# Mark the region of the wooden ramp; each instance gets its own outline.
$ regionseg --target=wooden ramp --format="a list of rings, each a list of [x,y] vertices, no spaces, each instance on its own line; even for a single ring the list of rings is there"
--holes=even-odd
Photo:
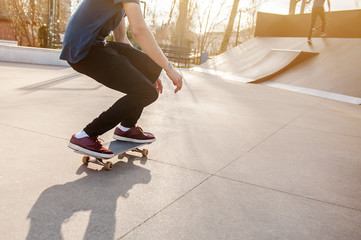
[[[331,93],[357,98],[356,103],[361,99],[361,38],[314,38],[312,45],[307,44],[307,38],[285,37],[256,37],[228,51],[195,69],[197,71],[208,73],[232,80],[248,83],[257,83],[264,82],[292,90],[292,86],[305,92],[309,90],[316,90],[316,92]]]
[[[252,67],[246,69],[242,72],[238,73],[239,76],[249,79],[248,83],[258,83],[266,81],[300,63],[309,58],[319,54],[320,53],[300,50],[280,49],[272,49],[267,55]]]

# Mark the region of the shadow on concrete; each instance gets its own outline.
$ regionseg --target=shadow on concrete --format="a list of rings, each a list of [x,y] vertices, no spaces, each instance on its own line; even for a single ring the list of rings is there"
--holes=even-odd
[[[149,170],[135,165],[132,162],[138,158],[129,155],[125,155],[120,158],[128,157],[128,162],[120,161],[115,163],[113,171],[96,170],[83,165],[78,169],[77,174],[81,174],[85,172],[87,175],[81,179],[61,185],[55,185],[45,190],[40,196],[32,208],[28,216],[31,221],[27,240],[34,239],[63,239],[61,229],[63,224],[72,217],[75,213],[83,211],[90,211],[90,216],[85,235],[83,239],[114,239],[116,222],[116,218],[115,214],[117,206],[118,197],[129,198],[128,192],[135,184],[148,184],[151,180],[151,174]],[[145,159],[142,158],[143,164]]]
[[[76,91],[83,90],[96,90],[102,87],[100,83],[97,87],[91,88],[49,88],[54,86],[65,82],[82,76],[81,74],[77,73],[72,73],[67,75],[51,79],[38,83],[30,85],[20,88],[20,90],[24,90],[27,91],[32,92],[40,90],[78,90]]]
[[[37,70],[41,69],[52,70],[61,70],[68,69],[71,67],[69,66],[62,66],[48,65],[36,64],[28,63],[14,62],[0,61],[0,67],[15,68],[16,68],[17,71],[19,67],[22,69],[26,69]]]
[[[145,156],[140,157],[132,155],[125,153],[123,153],[118,155],[118,159],[128,158],[127,159],[129,164],[131,162],[133,163],[134,161],[138,161],[142,164],[145,165],[148,159],[148,158],[149,157]]]

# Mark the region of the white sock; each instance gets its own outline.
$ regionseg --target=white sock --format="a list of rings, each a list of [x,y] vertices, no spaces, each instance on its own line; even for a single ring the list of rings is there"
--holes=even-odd
[[[76,134],[75,137],[78,139],[86,137],[90,137],[89,136],[83,129],[82,131]]]
[[[125,132],[129,130],[130,128],[125,127],[120,124],[118,127],[121,131]]]

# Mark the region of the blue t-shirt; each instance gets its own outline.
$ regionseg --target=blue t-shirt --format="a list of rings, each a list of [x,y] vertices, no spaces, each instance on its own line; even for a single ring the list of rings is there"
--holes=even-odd
[[[117,27],[125,15],[125,12],[122,5],[122,2],[134,2],[139,4],[139,0],[83,0],[83,1],[71,18],[67,26],[64,38],[62,51],[59,59],[65,60],[72,63],[76,63],[86,57],[92,46],[100,42],[104,42],[106,36]]]

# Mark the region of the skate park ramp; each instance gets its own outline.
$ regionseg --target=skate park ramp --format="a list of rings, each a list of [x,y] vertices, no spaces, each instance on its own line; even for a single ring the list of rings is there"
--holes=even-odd
[[[259,83],[268,80],[277,75],[298,64],[304,61],[309,58],[314,56],[318,54],[317,52],[311,52],[300,50],[276,49],[272,49],[259,61],[253,65],[257,67],[249,67],[245,68],[240,66],[237,75],[241,76],[244,82],[251,83]],[[258,70],[261,69],[262,71]]]
[[[361,38],[314,38],[311,46],[307,43],[306,38],[282,37],[255,37],[193,70],[214,74],[243,82],[254,82],[255,77],[264,76],[274,71],[271,75],[260,80],[269,80],[265,84],[290,90],[300,90],[304,93],[309,93],[313,95],[319,94],[324,96],[333,95],[340,97],[349,97],[355,104],[360,104],[361,92]],[[290,60],[292,51],[295,53],[309,53],[313,56],[300,61],[295,57],[297,64],[293,64]],[[290,56],[282,56],[274,53],[274,49],[283,49]],[[279,68],[283,66],[287,69]],[[275,71],[281,69],[284,71]]]

